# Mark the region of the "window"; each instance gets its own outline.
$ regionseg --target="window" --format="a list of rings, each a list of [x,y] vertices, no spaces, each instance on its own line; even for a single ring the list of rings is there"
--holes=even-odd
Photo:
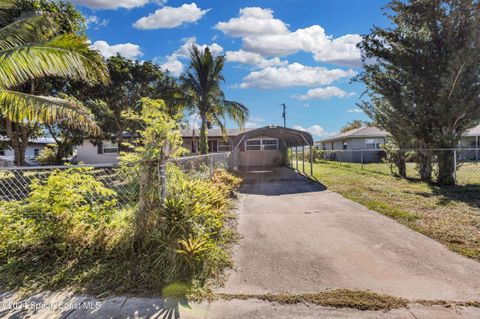
[[[365,148],[368,149],[375,149],[375,140],[373,139],[366,139],[365,144]]]
[[[342,149],[345,150],[348,148],[348,144],[347,141],[343,140],[345,141],[342,141]]]
[[[278,140],[276,139],[267,138],[263,139],[255,139],[247,140],[245,143],[245,148],[247,151],[252,150],[278,150]]]
[[[0,156],[5,156],[5,150],[4,149],[0,149]]]
[[[278,140],[276,139],[263,139],[262,142],[263,150],[277,150],[278,148]]]
[[[246,150],[261,150],[261,140],[247,140],[245,144],[246,148]]]
[[[218,142],[218,151],[221,152],[227,152],[232,150],[232,145],[230,140],[226,141],[222,141],[224,140]]]
[[[104,142],[103,145],[103,153],[118,153],[118,144],[113,142]]]
[[[40,149],[36,148],[34,150],[34,158],[38,157],[40,154]]]
[[[365,142],[365,148],[368,149],[380,149],[382,144],[380,140],[378,139],[366,139]]]

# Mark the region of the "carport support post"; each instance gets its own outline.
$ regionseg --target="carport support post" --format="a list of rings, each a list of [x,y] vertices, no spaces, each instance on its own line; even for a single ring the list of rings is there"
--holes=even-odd
[[[312,177],[313,175],[313,145],[311,145],[310,148],[310,173]]]
[[[298,155],[297,146],[295,146],[295,158],[296,166],[296,170],[298,170]]]
[[[302,145],[302,171],[305,175],[305,158],[304,149],[304,145]]]

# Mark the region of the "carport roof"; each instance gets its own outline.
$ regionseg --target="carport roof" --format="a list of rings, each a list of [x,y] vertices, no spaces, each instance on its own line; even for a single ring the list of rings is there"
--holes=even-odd
[[[266,126],[256,129],[255,129],[241,133],[235,137],[233,144],[235,148],[244,140],[262,136],[266,136],[276,138],[282,141],[285,141],[287,147],[299,146],[306,145],[313,145],[313,139],[310,133],[290,128],[283,127],[279,126]]]

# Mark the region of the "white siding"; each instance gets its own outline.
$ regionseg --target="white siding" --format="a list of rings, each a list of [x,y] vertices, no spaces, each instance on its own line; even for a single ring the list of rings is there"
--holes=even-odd
[[[110,153],[98,154],[98,146],[94,145],[89,140],[85,140],[82,145],[78,146],[77,151],[77,163],[94,164],[118,164],[119,160],[118,159],[118,153]]]

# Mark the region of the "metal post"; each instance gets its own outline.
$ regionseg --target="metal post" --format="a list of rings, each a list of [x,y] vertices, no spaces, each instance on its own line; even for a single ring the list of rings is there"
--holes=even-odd
[[[295,158],[296,166],[296,170],[298,170],[298,150],[297,148],[299,147],[295,146]]]
[[[362,150],[361,153],[361,168],[363,171],[364,166],[363,168],[364,162],[364,150]]]
[[[479,158],[479,137],[477,134],[476,139],[476,162],[478,162]]]
[[[305,158],[304,149],[304,145],[302,145],[302,171],[305,175]]]
[[[457,162],[456,149],[453,150],[454,154],[453,153],[454,157],[454,183],[456,186],[457,182]]]
[[[310,148],[310,173],[313,178],[313,145],[311,145]]]
[[[213,154],[208,155],[210,156],[210,177],[212,177],[214,172],[214,167]]]

